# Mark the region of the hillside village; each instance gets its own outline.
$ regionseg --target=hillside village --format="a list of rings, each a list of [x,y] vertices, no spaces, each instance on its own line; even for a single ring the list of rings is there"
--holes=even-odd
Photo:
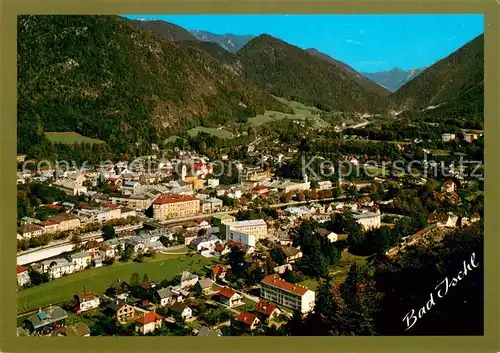
[[[17,174],[17,336],[324,336],[407,335],[402,319],[409,309],[429,300],[429,290],[455,270],[471,252],[482,262],[484,220],[483,34],[418,74],[392,93],[346,65],[314,49],[305,50],[266,34],[248,38],[234,53],[196,38],[183,28],[159,20],[152,24],[113,16],[19,16],[19,57],[30,58],[20,61]],[[470,285],[453,288],[457,299],[444,310],[430,314],[411,331],[416,335],[477,333],[482,324],[482,266],[467,278]],[[93,42],[95,51],[79,44]],[[50,35],[39,38],[40,28]],[[105,67],[110,57],[115,64]]]

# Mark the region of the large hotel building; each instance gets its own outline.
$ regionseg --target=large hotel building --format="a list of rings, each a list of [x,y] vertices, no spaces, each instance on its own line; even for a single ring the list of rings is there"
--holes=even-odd
[[[166,195],[162,195],[155,200],[153,204],[153,218],[156,220],[164,220],[174,218],[186,217],[196,215],[200,212],[200,200],[193,196],[171,194]]]
[[[261,291],[260,295],[263,299],[271,301],[289,308],[293,310],[298,310],[303,314],[311,311],[314,309],[315,299],[315,292],[303,286],[287,282],[283,280],[277,275],[269,275],[264,278],[261,283]]]

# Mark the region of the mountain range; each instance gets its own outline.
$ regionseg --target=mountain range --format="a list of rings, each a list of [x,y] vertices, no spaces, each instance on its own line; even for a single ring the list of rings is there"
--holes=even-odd
[[[294,100],[329,111],[346,111],[362,113],[383,113],[391,109],[423,110],[430,105],[468,105],[482,102],[483,62],[482,35],[456,52],[432,66],[392,93],[346,64],[314,49],[305,50],[265,34],[239,41],[226,35],[218,40],[201,31],[189,31],[176,25],[162,21],[135,21],[116,16],[43,16],[19,16],[18,22],[18,144],[20,152],[29,152],[44,140],[44,131],[74,131],[86,136],[104,140],[116,151],[126,151],[141,143],[151,143],[201,124],[206,126],[240,122],[268,110],[291,112],[291,108],[277,100],[273,96]]]
[[[396,67],[391,70],[379,72],[371,73],[361,73],[367,78],[393,92],[397,90],[411,80],[420,74],[426,68],[417,68],[408,70],[404,70]]]
[[[210,32],[198,30],[192,30],[191,32],[198,40],[203,41],[212,42],[217,44],[226,50],[232,53],[235,53],[242,48],[251,40],[256,37],[252,35],[242,35],[226,34],[220,35],[214,34]]]

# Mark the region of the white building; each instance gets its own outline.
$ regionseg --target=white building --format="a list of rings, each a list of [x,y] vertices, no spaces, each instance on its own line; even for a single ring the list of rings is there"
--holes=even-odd
[[[303,286],[287,282],[283,280],[277,275],[269,275],[264,278],[261,283],[261,296],[263,299],[271,301],[289,308],[293,310],[298,310],[303,314],[311,311],[314,309],[315,299],[315,292]]]
[[[262,219],[257,219],[255,220],[251,220],[232,222],[228,222],[221,225],[221,232],[227,241],[228,239],[228,233],[232,230],[247,234],[254,235],[257,240],[260,239],[267,238],[268,233],[267,226],[266,222]]]
[[[64,275],[71,274],[75,272],[75,267],[73,263],[68,261],[63,258],[58,258],[60,259],[48,260],[41,263],[42,266],[41,269],[43,273],[48,273],[51,279],[59,278]]]
[[[90,266],[92,259],[91,255],[86,251],[81,251],[83,252],[76,253],[71,255],[71,259],[74,266],[74,271],[79,271],[85,269]]]
[[[380,228],[381,222],[381,216],[379,212],[377,213],[376,213],[363,210],[359,211],[351,212],[355,220],[362,226],[364,231],[368,231],[368,230]]]
[[[331,181],[321,181],[319,182],[318,183],[318,189],[321,190],[328,190],[332,188],[332,186],[333,186]]]
[[[255,247],[256,239],[254,235],[243,232],[241,232],[234,230],[230,230],[227,234],[226,240],[231,240],[253,247]]]
[[[78,295],[79,307],[80,311],[82,312],[95,309],[99,307],[100,303],[100,299],[96,295],[89,293],[84,293],[79,296]]]
[[[446,133],[442,134],[442,141],[444,142],[448,142],[454,140],[456,136],[454,135],[456,134],[449,133]]]

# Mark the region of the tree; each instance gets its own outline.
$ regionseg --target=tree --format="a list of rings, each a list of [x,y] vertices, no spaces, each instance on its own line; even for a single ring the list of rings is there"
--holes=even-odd
[[[106,240],[112,239],[116,238],[116,233],[114,227],[111,225],[104,225],[102,228],[103,235],[103,239]]]
[[[134,272],[131,276],[130,284],[136,287],[140,285],[140,275],[136,272]]]
[[[270,254],[271,259],[275,262],[280,266],[285,264],[286,262],[286,258],[281,248],[279,247],[275,247],[271,249]]]
[[[233,246],[229,254],[228,259],[232,271],[236,274],[241,274],[244,270],[245,259],[245,255],[244,251],[235,246]]]

